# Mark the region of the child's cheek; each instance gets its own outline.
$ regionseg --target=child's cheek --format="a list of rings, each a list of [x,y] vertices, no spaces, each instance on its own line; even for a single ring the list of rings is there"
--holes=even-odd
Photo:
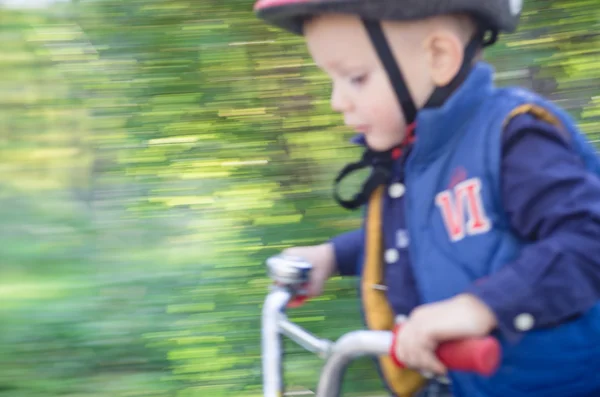
[[[395,107],[397,101],[391,101],[391,103],[380,103],[380,106],[374,107],[371,110],[371,120],[373,120],[373,124],[378,126],[380,131],[382,129],[386,131],[393,132],[401,132],[395,130],[399,130],[402,123],[402,118],[400,114],[400,109]]]
[[[380,125],[385,124],[389,117],[389,112],[384,105],[378,102],[373,102],[368,110],[370,120],[374,124],[378,124]]]

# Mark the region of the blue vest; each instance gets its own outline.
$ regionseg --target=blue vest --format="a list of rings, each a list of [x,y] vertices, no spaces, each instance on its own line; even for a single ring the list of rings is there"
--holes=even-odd
[[[594,149],[579,132],[573,120],[563,111],[541,97],[517,88],[500,89],[493,86],[493,69],[480,62],[461,87],[442,108],[421,110],[417,120],[417,141],[406,165],[406,213],[408,230],[411,237],[410,259],[423,303],[447,299],[462,292],[473,283],[492,274],[515,259],[525,243],[512,233],[501,203],[501,136],[505,124],[514,110],[530,104],[546,110],[557,119],[589,170],[600,175],[600,162]],[[600,303],[577,320],[553,328],[528,332],[517,342],[510,342],[497,335],[503,347],[503,359],[500,370],[490,379],[467,373],[451,372],[454,395],[458,397],[583,397],[600,396]],[[442,216],[444,206],[460,210],[457,218]]]

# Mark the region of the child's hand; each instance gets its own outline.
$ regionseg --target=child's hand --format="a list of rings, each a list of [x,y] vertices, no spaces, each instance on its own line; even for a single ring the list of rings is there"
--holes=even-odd
[[[313,267],[310,276],[310,281],[306,288],[308,297],[315,297],[321,295],[326,281],[334,273],[336,265],[335,260],[334,246],[330,243],[320,245],[297,247],[290,248],[283,251],[284,254],[294,256],[300,257],[312,264]]]
[[[441,302],[423,305],[415,309],[403,325],[397,336],[394,350],[398,359],[408,367],[413,369],[441,375],[446,374],[446,368],[437,358],[434,353],[438,345],[445,341],[475,337],[487,336],[496,327],[497,323],[494,313],[482,302],[472,295],[463,294]]]

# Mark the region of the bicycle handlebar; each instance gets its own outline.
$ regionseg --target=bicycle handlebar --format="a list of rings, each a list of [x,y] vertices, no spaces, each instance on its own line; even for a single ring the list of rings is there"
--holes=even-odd
[[[399,327],[393,331],[355,331],[347,333],[334,343],[328,340],[321,339],[288,320],[285,313],[286,308],[301,306],[304,302],[303,287],[308,280],[311,269],[311,265],[301,259],[284,255],[279,255],[268,259],[267,263],[269,274],[274,284],[264,303],[262,314],[262,360],[264,397],[279,397],[284,394],[283,371],[283,353],[282,336],[287,336],[309,351],[317,354],[326,360],[320,376],[316,397],[339,397],[343,375],[348,364],[358,356],[385,356],[390,355],[399,367],[404,365],[397,360],[392,349]],[[485,376],[490,375],[496,370],[500,360],[500,346],[497,340],[491,337],[447,342],[440,345],[436,351],[438,358],[451,370],[475,372]]]
[[[355,331],[347,333],[334,343],[317,337],[289,321],[285,314],[286,307],[294,295],[284,287],[275,287],[268,295],[263,308],[262,325],[263,388],[265,397],[277,397],[282,395],[284,390],[282,367],[282,335],[288,336],[306,349],[319,355],[326,360],[319,379],[316,397],[339,397],[342,380],[346,368],[351,361],[362,356],[381,356],[390,355],[394,340],[394,331]],[[440,345],[436,352],[439,359],[451,370],[475,372],[485,376],[491,375],[497,368],[500,358],[500,343],[492,337],[481,338],[447,342]],[[396,363],[402,367],[402,363]]]
[[[501,349],[498,340],[492,337],[484,337],[480,338],[472,338],[460,340],[450,341],[440,344],[436,350],[436,356],[448,369],[458,371],[474,372],[484,376],[490,376],[495,372],[499,364],[501,355]],[[401,367],[405,365],[399,361],[393,351],[394,340],[392,342],[389,353],[394,362]],[[397,324],[394,333],[394,337],[400,331],[402,324]]]

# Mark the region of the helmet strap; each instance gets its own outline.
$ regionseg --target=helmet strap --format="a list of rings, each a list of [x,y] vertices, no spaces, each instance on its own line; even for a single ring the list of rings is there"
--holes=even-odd
[[[385,35],[380,21],[363,19],[363,23],[374,47],[387,73],[404,115],[406,124],[409,125],[415,121],[418,110],[410,93],[403,75],[394,57],[387,39]],[[441,107],[445,102],[467,77],[472,68],[473,61],[479,48],[493,44],[496,40],[497,36],[497,32],[493,31],[488,39],[484,40],[486,29],[479,25],[476,33],[466,46],[464,53],[463,61],[460,69],[456,76],[445,86],[436,88],[424,106],[426,108]]]
[[[378,21],[363,19],[363,23],[379,57],[386,71],[401,107],[405,118],[406,126],[411,124],[416,120],[417,109],[406,84],[405,80],[390,48],[388,41],[385,36],[381,23]]]
[[[450,82],[446,86],[438,87],[434,90],[430,97],[424,106],[424,108],[432,108],[441,107],[447,100],[465,80],[471,71],[473,65],[473,61],[477,54],[477,51],[482,47],[485,31],[479,29],[467,45],[464,51],[463,61],[458,72]]]
[[[414,130],[412,125],[407,128],[407,133],[403,142],[386,151],[376,151],[367,147],[363,153],[362,158],[357,162],[346,165],[337,176],[334,182],[334,198],[339,205],[349,210],[355,210],[367,203],[373,193],[380,185],[389,183],[392,173],[394,163],[397,161],[403,162],[410,152],[414,139]],[[354,172],[367,168],[371,171],[369,175],[358,192],[352,198],[348,199],[342,198],[339,191],[341,181]],[[403,170],[401,170],[400,180],[403,180]]]

